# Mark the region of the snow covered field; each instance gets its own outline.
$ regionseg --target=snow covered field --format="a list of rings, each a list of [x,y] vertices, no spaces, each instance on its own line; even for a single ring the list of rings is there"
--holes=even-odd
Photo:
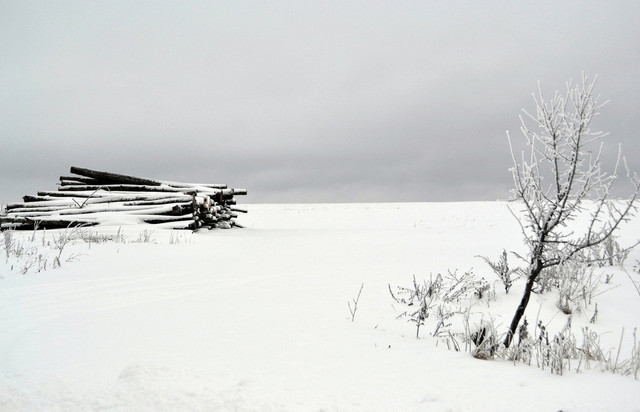
[[[467,352],[450,351],[424,327],[417,340],[415,325],[400,317],[388,287],[410,286],[414,274],[418,280],[454,269],[469,271],[495,285],[497,299],[473,305],[474,314],[494,315],[494,322],[505,330],[519,299],[522,281],[506,296],[497,277],[477,255],[497,259],[503,248],[523,253],[520,229],[505,203],[495,202],[446,203],[277,205],[248,205],[249,212],[237,220],[247,228],[193,233],[154,230],[150,242],[133,242],[147,226],[121,228],[127,242],[86,243],[80,240],[64,249],[60,268],[37,272],[35,265],[24,275],[19,272],[26,259],[0,257],[0,411],[41,410],[86,410],[319,411],[383,410],[394,411],[640,411],[639,380],[594,370],[575,372],[576,365],[562,377],[522,363],[477,360]],[[600,314],[593,327],[601,336],[602,348],[617,348],[623,326],[626,331],[620,357],[630,357],[634,327],[640,326],[640,299],[629,278],[620,268],[604,268],[613,278],[602,290],[618,286],[596,297]],[[538,318],[557,332],[568,318],[556,308],[553,293],[533,296],[526,315],[531,325]],[[50,247],[42,246],[42,234],[15,233],[27,248],[36,245],[54,255]],[[621,244],[639,236],[640,219],[635,218],[621,232]],[[573,315],[573,329],[589,324],[593,309]],[[357,296],[360,285],[364,284],[354,323],[346,303]],[[635,249],[626,261],[627,272],[639,282],[640,275],[632,270],[640,251]],[[99,233],[115,235],[119,227],[98,228]],[[51,242],[55,233],[47,231],[44,242]]]

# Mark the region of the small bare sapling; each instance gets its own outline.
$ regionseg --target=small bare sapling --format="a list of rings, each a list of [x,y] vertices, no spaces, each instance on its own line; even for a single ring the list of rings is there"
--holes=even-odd
[[[353,322],[355,318],[355,317],[358,307],[359,300],[364,286],[364,283],[362,283],[358,293],[357,297],[351,301],[348,302],[348,305],[351,316],[351,321]],[[353,307],[352,305],[353,302]]]
[[[2,232],[3,236],[4,249],[7,261],[7,263],[10,256],[10,255],[13,250],[15,244],[13,234],[13,230],[6,230]]]
[[[68,227],[57,236],[53,235],[54,249],[58,252],[53,261],[53,268],[61,267],[61,263],[60,259],[64,250],[68,244],[75,242],[75,240],[79,238],[80,234],[82,231],[82,226],[77,226],[73,227]]]
[[[507,295],[511,287],[515,276],[519,270],[518,268],[513,269],[509,267],[507,253],[504,249],[498,261],[494,262],[488,258],[483,256],[480,256],[492,269],[500,279],[505,287],[505,292]]]
[[[153,240],[152,236],[154,232],[154,230],[145,229],[140,233],[139,234],[137,240],[138,243],[151,243]]]

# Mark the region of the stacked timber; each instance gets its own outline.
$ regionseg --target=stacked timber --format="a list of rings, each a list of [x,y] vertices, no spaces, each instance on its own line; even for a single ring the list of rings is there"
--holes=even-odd
[[[39,191],[36,196],[24,195],[22,203],[8,203],[0,214],[0,229],[24,229],[45,228],[50,229],[107,224],[116,225],[146,223],[174,229],[225,228],[242,227],[235,222],[238,213],[246,213],[245,209],[236,207],[235,195],[247,195],[246,189],[232,189],[222,184],[202,184],[162,181],[75,167],[71,167],[71,176],[61,176],[58,191]]]

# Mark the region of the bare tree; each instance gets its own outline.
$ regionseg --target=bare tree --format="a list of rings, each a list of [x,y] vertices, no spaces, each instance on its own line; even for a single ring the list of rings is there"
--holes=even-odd
[[[527,280],[521,301],[516,310],[504,342],[505,347],[509,347],[529,301],[535,281],[543,270],[571,260],[586,261],[590,255],[584,252],[608,239],[621,224],[633,215],[640,184],[637,175],[631,175],[619,150],[615,168],[610,175],[601,169],[601,154],[602,144],[598,142],[606,133],[590,131],[590,123],[603,105],[593,93],[595,82],[583,75],[581,84],[567,83],[565,95],[556,92],[552,99],[546,100],[539,85],[537,95],[533,95],[537,110],[532,114],[523,110],[525,116],[520,116],[522,133],[526,142],[526,151],[517,159],[509,134],[509,143],[513,160],[512,173],[515,185],[513,192],[517,204],[523,206],[519,214],[515,214],[521,226],[529,252],[529,265],[525,272]],[[622,164],[633,187],[631,196],[625,201],[611,199],[611,189]],[[533,123],[532,130],[526,125]]]

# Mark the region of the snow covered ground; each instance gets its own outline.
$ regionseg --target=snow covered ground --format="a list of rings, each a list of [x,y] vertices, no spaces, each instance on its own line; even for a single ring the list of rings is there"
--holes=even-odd
[[[459,203],[248,205],[249,213],[238,218],[244,229],[192,233],[154,230],[150,242],[133,242],[150,226],[122,227],[126,242],[87,243],[79,241],[64,248],[60,268],[51,269],[53,232],[43,234],[15,233],[27,249],[37,247],[30,257],[0,259],[0,411],[43,410],[76,411],[99,410],[122,411],[190,410],[213,411],[345,411],[357,410],[419,411],[640,411],[640,380],[592,370],[571,371],[559,376],[518,362],[477,360],[467,352],[450,351],[424,327],[418,340],[415,325],[400,317],[388,286],[410,285],[414,274],[418,280],[450,270],[470,271],[496,285],[497,299],[473,305],[475,315],[493,316],[496,324],[505,329],[518,302],[522,281],[506,296],[496,276],[478,255],[497,259],[503,248],[523,253],[520,228],[503,202],[470,202]],[[620,357],[630,357],[633,328],[640,325],[640,299],[629,278],[620,268],[605,268],[614,278],[602,290],[618,286],[598,296],[599,319],[591,327],[599,332],[603,348],[617,348],[623,326],[625,335]],[[526,315],[531,325],[538,317],[551,329],[559,330],[567,319],[556,307],[553,294],[534,295]],[[37,272],[38,262],[21,275],[26,260],[48,250],[48,270]],[[621,244],[639,236],[640,219],[635,219],[623,229]],[[354,323],[346,303],[357,296],[360,285],[364,284]],[[574,314],[573,328],[588,324],[592,310]],[[640,281],[632,266],[640,257],[636,249],[626,261],[628,274]],[[115,235],[119,227],[102,227],[99,233]]]

